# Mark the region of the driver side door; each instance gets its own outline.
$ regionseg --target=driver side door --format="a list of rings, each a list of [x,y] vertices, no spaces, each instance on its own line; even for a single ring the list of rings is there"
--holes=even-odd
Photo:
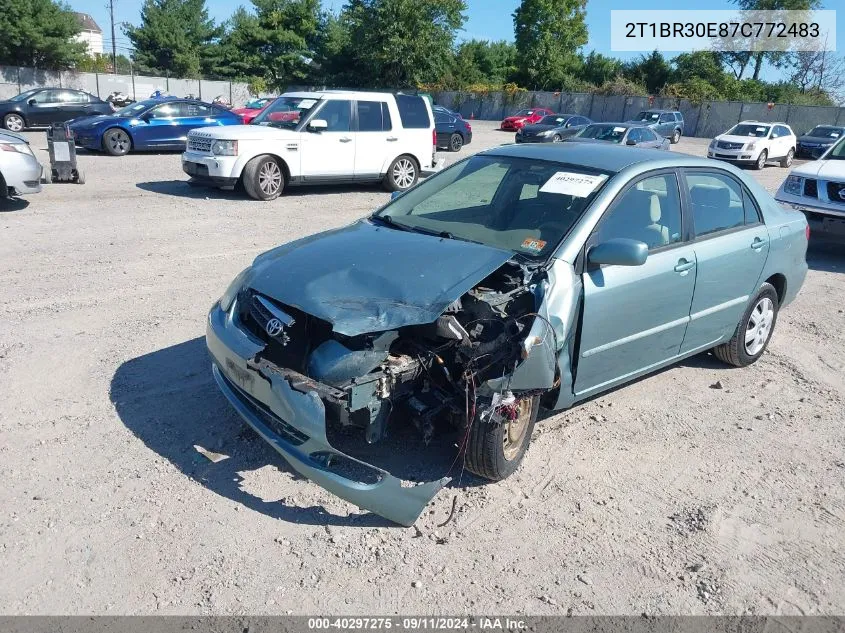
[[[585,246],[588,262],[590,247],[610,239],[625,238],[645,242],[649,248],[647,260],[640,266],[602,265],[585,264],[583,274],[584,302],[580,344],[575,376],[575,393],[580,399],[629,380],[678,356],[688,324],[696,276],[695,252],[683,227],[679,179],[674,169],[649,174],[636,180],[620,193],[605,213]]]

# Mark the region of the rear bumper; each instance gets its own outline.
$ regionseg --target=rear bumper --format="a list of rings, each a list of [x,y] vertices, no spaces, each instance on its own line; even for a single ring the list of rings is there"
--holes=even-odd
[[[443,170],[445,166],[445,158],[441,158],[437,159],[433,159],[431,167],[421,167],[421,176],[426,177],[433,175]]]
[[[401,480],[383,470],[339,452],[330,445],[326,436],[325,406],[317,390],[324,387],[293,371],[275,367],[266,361],[256,364],[253,359],[263,348],[263,344],[237,326],[232,317],[215,305],[209,313],[206,336],[207,345],[212,359],[213,375],[222,393],[247,424],[275,449],[295,471],[341,498],[402,525],[411,526],[429,502],[450,478],[405,487]],[[341,474],[340,470],[344,465],[354,473],[367,473],[366,482]]]
[[[838,239],[845,239],[845,204],[840,208],[831,208],[814,203],[809,199],[802,196],[796,196],[786,193],[781,189],[776,193],[775,198],[778,202],[804,214],[812,234],[821,235]]]

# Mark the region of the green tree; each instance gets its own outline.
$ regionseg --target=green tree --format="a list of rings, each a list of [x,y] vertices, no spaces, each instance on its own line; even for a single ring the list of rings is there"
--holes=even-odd
[[[140,70],[182,77],[199,77],[208,64],[211,46],[221,32],[208,15],[204,0],[145,0],[141,10],[141,26],[125,25],[123,29],[135,48],[134,58]]]
[[[461,88],[473,85],[486,84],[492,86],[501,86],[512,79],[516,71],[516,49],[513,44],[505,41],[492,42],[481,40],[470,40],[462,42],[458,47],[455,56],[453,75],[454,87]]]
[[[66,5],[50,0],[1,0],[0,9],[0,64],[8,65],[31,66],[47,69],[70,69],[84,57],[86,44],[72,40],[80,31],[80,26],[75,16]]]
[[[643,55],[625,65],[624,76],[634,82],[645,86],[649,94],[656,94],[672,79],[672,68],[662,53],[656,50],[648,55]]]
[[[336,83],[353,86],[405,88],[438,82],[450,72],[454,56],[453,47],[457,31],[462,27],[465,19],[463,13],[466,7],[464,0],[348,0],[333,26],[334,32],[331,37],[335,61],[328,75]]]
[[[515,40],[520,82],[527,87],[543,90],[562,86],[568,76],[573,75],[579,64],[577,52],[587,41],[586,14],[586,0],[522,0],[513,15],[515,31]]]
[[[580,78],[589,83],[598,86],[612,80],[623,72],[623,65],[620,60],[592,51],[584,59],[579,72]]]

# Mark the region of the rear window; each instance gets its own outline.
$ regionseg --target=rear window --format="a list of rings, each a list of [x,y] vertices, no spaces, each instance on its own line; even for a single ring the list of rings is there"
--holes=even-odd
[[[396,100],[402,125],[406,129],[427,129],[431,127],[431,120],[429,116],[425,101],[422,97],[410,95],[396,95]]]

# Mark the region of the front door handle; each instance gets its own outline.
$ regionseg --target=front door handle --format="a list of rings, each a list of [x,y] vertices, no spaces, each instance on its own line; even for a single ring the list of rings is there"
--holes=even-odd
[[[389,142],[393,142],[398,141],[398,137],[388,137],[385,139]]]
[[[682,274],[689,270],[695,266],[695,261],[689,261],[682,257],[678,262],[674,268],[674,271]]]
[[[347,143],[352,141],[352,139],[348,137],[342,137],[338,140],[342,143]]]
[[[763,248],[768,240],[759,237],[755,237],[750,247],[754,250],[759,250]]]

